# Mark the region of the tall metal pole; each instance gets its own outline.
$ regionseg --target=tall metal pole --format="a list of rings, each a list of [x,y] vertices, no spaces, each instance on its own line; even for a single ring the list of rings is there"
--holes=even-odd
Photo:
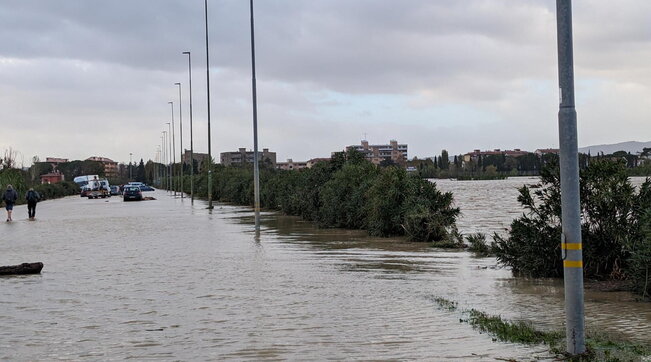
[[[132,153],[130,153],[130,157],[129,170],[129,178],[131,182],[132,180]]]
[[[212,164],[211,141],[210,114],[210,81],[209,70],[210,66],[209,59],[208,20],[208,11],[207,0],[205,0],[205,22],[206,54],[206,65],[207,87],[207,110],[208,132],[208,200],[209,203],[208,208],[213,210],[212,187]]]
[[[259,171],[258,148],[257,119],[257,96],[256,83],[255,60],[254,22],[253,4],[253,0],[250,0],[250,15],[251,37],[252,70],[252,93],[253,115],[253,125],[254,147],[254,200],[255,222],[255,227],[256,231],[260,231],[260,196],[259,191],[260,187],[259,182]]]
[[[575,107],[574,86],[572,23],[571,0],[557,0],[557,33],[560,101],[559,113],[560,166],[562,214],[562,250],[563,254],[566,324],[566,330],[567,352],[573,355],[585,353],[583,264],[582,255],[581,219],[577,129],[577,119]]]
[[[155,183],[160,187],[161,177],[162,179],[161,170],[161,164],[162,150],[160,145],[157,145],[157,166],[156,170],[157,176],[157,181],[159,182]]]
[[[169,191],[168,175],[167,173],[168,169],[167,164],[167,136],[166,138],[167,131],[162,131],[163,137],[162,135],[163,141],[163,164],[165,187],[165,189]]]
[[[173,187],[173,178],[172,180],[173,174],[173,170],[171,160],[172,162],[172,136],[171,138],[172,132],[171,123],[167,122],[168,127],[168,131],[167,136],[169,145],[168,148],[168,169],[169,189],[171,194]]]
[[[174,111],[173,102],[172,101],[168,102],[171,106],[171,119],[172,127],[171,125],[172,145],[171,149],[172,155],[172,175],[174,175],[174,169],[176,166],[176,162],[175,155],[176,157],[175,142],[175,137],[174,116]],[[173,188],[174,192],[174,196],[176,196],[177,191],[177,187],[172,183]]]
[[[190,187],[191,201],[194,202],[194,168],[193,145],[193,119],[192,96],[192,77],[191,54],[190,50],[182,53],[188,55],[189,84],[189,101],[190,127],[190,160],[191,182]]]
[[[183,158],[184,152],[183,145],[182,140],[183,142],[183,134],[182,111],[182,104],[181,87],[182,87],[180,82],[174,84],[178,85],[179,91],[179,107],[180,141],[180,146],[181,156],[180,160],[181,164],[180,175],[180,192],[182,200],[184,196],[183,182],[184,174],[184,162]]]

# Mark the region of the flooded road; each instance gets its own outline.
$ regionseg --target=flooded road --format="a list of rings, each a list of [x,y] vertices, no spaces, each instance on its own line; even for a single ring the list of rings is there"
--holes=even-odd
[[[15,207],[13,224],[0,224],[0,266],[41,260],[45,265],[42,275],[0,278],[0,359],[7,360],[225,360],[348,360],[352,359],[489,360],[504,358],[527,360],[546,357],[546,347],[496,342],[459,321],[459,313],[440,310],[431,299],[441,296],[459,302],[461,308],[474,308],[509,318],[529,319],[549,328],[562,328],[563,312],[562,285],[552,280],[530,281],[512,278],[510,272],[496,267],[494,258],[477,259],[465,252],[435,250],[425,245],[365,236],[364,232],[335,229],[319,229],[296,218],[264,213],[261,237],[255,238],[250,209],[219,204],[211,214],[203,201],[188,202],[159,191],[151,193],[158,200],[126,203],[116,196],[106,201],[72,197],[38,204],[37,221],[29,222],[25,206]],[[617,332],[651,344],[651,305],[635,303],[628,293],[587,293],[586,300],[588,326]],[[463,233],[504,228],[511,221],[492,219],[498,212],[512,212],[512,207],[492,195],[511,194],[523,181],[493,181],[481,200],[490,206],[488,216],[464,204],[481,202],[473,198],[479,183],[438,182],[442,190],[454,189],[464,216],[459,223]]]

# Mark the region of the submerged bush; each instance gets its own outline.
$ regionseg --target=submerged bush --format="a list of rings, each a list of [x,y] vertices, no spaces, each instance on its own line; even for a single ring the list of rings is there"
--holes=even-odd
[[[593,162],[581,172],[580,180],[583,254],[585,276],[590,278],[603,279],[615,279],[636,278],[640,270],[631,268],[634,254],[643,259],[646,245],[640,224],[643,215],[651,209],[651,181],[647,180],[637,194],[630,183],[625,166],[619,162],[600,160]],[[558,167],[553,165],[541,171],[541,181],[533,190],[524,185],[519,191],[518,201],[525,207],[525,214],[513,221],[507,237],[495,236],[495,250],[499,262],[512,267],[514,272],[533,277],[559,277],[563,275],[563,269],[561,255],[561,214],[560,181]]]
[[[651,298],[651,210],[647,210],[643,216],[641,221],[642,239],[631,248],[631,256],[629,262],[628,273],[630,276],[633,290],[645,298]]]
[[[43,200],[58,198],[66,196],[74,195],[79,194],[80,190],[79,186],[76,183],[68,181],[63,181],[58,183],[50,184],[43,184],[35,186],[34,188],[40,195]]]
[[[468,250],[472,252],[477,256],[484,257],[488,256],[493,255],[493,251],[491,245],[487,244],[486,235],[482,233],[477,233],[475,234],[471,234],[466,237],[466,241],[469,245]]]
[[[261,187],[261,207],[281,211],[289,215],[295,215],[316,223],[322,227],[338,227],[367,230],[371,235],[384,236],[405,236],[414,241],[445,241],[454,235],[456,219],[460,209],[453,207],[453,194],[440,192],[433,183],[408,174],[404,169],[396,167],[379,168],[365,159],[361,153],[354,151],[338,154],[329,162],[321,162],[308,169],[288,171],[262,167],[260,171]],[[213,199],[243,205],[253,205],[253,173],[251,165],[229,167],[216,166],[213,179]],[[207,197],[206,173],[195,178],[195,195]],[[187,180],[184,184],[187,193],[190,184]]]

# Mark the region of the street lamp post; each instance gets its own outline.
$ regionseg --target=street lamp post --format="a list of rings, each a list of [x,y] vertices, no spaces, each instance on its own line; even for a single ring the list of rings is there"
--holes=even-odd
[[[163,186],[163,183],[165,179],[165,169],[164,165],[165,165],[164,161],[165,157],[165,150],[164,146],[165,144],[163,135],[161,135],[161,147],[160,168],[160,176],[161,176],[159,185],[162,190]]]
[[[173,186],[172,179],[173,175],[172,162],[171,164],[172,156],[172,136],[171,138],[172,130],[170,121],[165,123],[168,125],[168,131],[167,135],[168,141],[168,178],[170,194],[172,192]]]
[[[130,157],[129,170],[129,180],[131,181],[133,180],[132,175],[132,167],[133,169],[132,162],[132,153],[130,153]]]
[[[157,180],[156,184],[160,185],[161,173],[161,167],[160,169],[161,161],[161,150],[160,145],[157,145],[156,154],[157,161],[156,164],[156,172]]]
[[[180,148],[181,154],[180,163],[180,192],[182,200],[184,196],[183,180],[184,174],[184,162],[183,158],[184,152],[183,145],[182,140],[183,142],[183,134],[182,111],[181,84],[182,83],[178,82],[174,84],[177,85],[179,89],[179,107],[180,141]]]
[[[260,231],[260,196],[259,191],[260,187],[259,180],[258,140],[257,127],[257,99],[256,82],[255,59],[254,25],[253,0],[250,0],[250,15],[251,37],[252,70],[252,93],[253,115],[253,125],[254,147],[254,200],[255,222],[255,227],[256,231]]]
[[[171,159],[172,161],[172,174],[174,174],[174,169],[176,166],[176,162],[175,158],[176,154],[175,147],[175,139],[174,118],[174,111],[173,102],[171,101],[167,103],[171,105],[171,125],[172,145],[171,149],[172,155]],[[173,185],[174,192],[174,196],[176,196],[176,189],[178,188]]]
[[[211,141],[211,131],[210,94],[209,57],[209,48],[208,25],[208,9],[207,0],[205,0],[205,28],[206,50],[206,62],[207,94],[207,112],[208,134],[208,203],[209,201],[208,209],[213,209],[212,190],[212,164]]]
[[[572,21],[571,0],[556,0],[557,18],[557,38],[560,99],[558,118],[559,126],[560,166],[562,225],[562,234],[561,247],[563,254],[567,353],[574,355],[585,353],[583,264],[582,249],[580,192],[577,131],[577,116],[575,108],[573,56]]]
[[[169,192],[169,170],[167,162],[167,152],[168,147],[167,136],[167,131],[162,131],[163,136],[163,160],[165,179],[165,187]]]
[[[190,188],[191,200],[193,203],[194,197],[194,169],[193,146],[193,119],[192,96],[192,78],[191,55],[191,51],[187,51],[182,53],[188,55],[188,60],[189,82],[189,104],[190,126],[190,159],[191,183]]]

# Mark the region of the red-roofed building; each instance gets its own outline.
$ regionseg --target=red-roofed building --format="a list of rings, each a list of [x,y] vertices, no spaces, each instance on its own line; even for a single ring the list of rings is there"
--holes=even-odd
[[[310,168],[320,162],[328,162],[332,159],[330,158],[314,158],[307,161],[307,167]]]
[[[52,184],[60,182],[64,180],[64,175],[57,171],[51,173],[45,174],[40,176],[42,185],[43,184]]]
[[[534,152],[536,155],[541,156],[545,154],[559,154],[559,149],[554,149],[548,148],[550,149],[536,149]]]

